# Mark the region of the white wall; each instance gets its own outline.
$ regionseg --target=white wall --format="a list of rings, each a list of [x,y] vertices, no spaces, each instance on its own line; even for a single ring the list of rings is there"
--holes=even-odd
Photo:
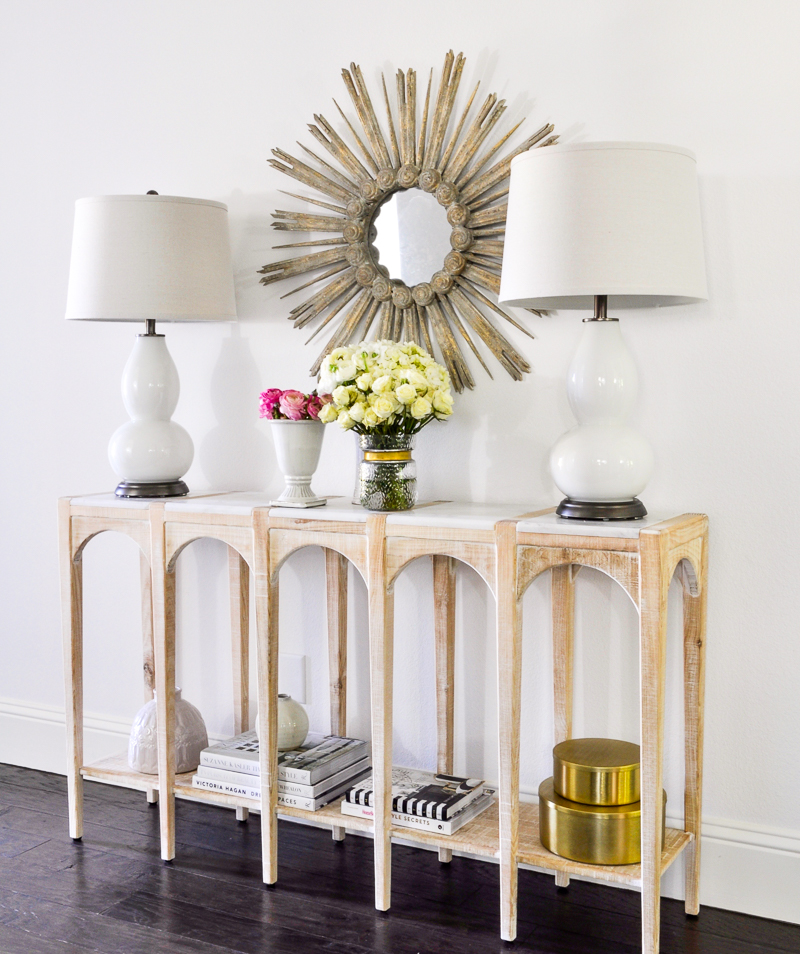
[[[198,452],[187,479],[193,489],[279,489],[270,437],[256,415],[259,389],[303,386],[314,352],[287,321],[283,286],[260,287],[256,270],[276,257],[270,211],[298,205],[277,192],[293,186],[265,164],[273,146],[294,151],[315,111],[335,120],[332,96],[345,105],[340,67],[358,61],[374,91],[381,70],[439,68],[447,47],[467,53],[466,83],[507,96],[509,121],[527,114],[529,130],[551,119],[566,139],[654,140],[689,146],[698,155],[711,298],[708,304],[630,315],[623,327],[644,379],[637,421],[655,445],[659,469],[643,498],[652,511],[704,510],[711,519],[703,901],[800,922],[800,801],[797,465],[800,142],[799,7],[791,2],[639,2],[408,3],[399,8],[369,2],[288,4],[202,0],[6,3],[3,7],[0,300],[3,320],[2,455],[3,518],[0,692],[0,759],[62,771],[63,709],[55,522],[56,497],[112,488],[106,441],[125,416],[118,384],[136,330],[133,326],[69,323],[63,321],[74,199],[91,194],[158,192],[221,199],[230,207],[239,325],[169,327],[167,341],[182,375],[182,396],[175,418],[192,432]],[[546,469],[546,449],[571,422],[563,378],[580,331],[577,315],[521,317],[538,338],[507,332],[530,358],[534,372],[520,385],[499,374],[458,400],[454,419],[423,434],[417,451],[423,497],[550,504],[558,498]],[[141,700],[136,552],[131,541],[99,537],[86,553],[87,700],[92,749],[116,748]],[[586,570],[579,578],[577,733],[637,738],[635,613],[610,581]],[[225,556],[209,541],[180,557],[179,674],[186,695],[202,708],[213,734],[231,731]],[[471,774],[496,774],[493,605],[476,575],[459,571],[457,768]],[[398,583],[396,760],[431,767],[434,757],[430,570],[420,562]],[[540,580],[526,598],[522,782],[528,793],[550,772],[549,593]],[[306,550],[282,574],[282,648],[314,656],[311,724],[325,729],[322,554]],[[667,764],[670,817],[681,817],[679,599],[672,598]],[[368,733],[365,593],[352,582],[351,733]],[[353,438],[330,430],[315,486],[323,493],[347,493],[353,485]],[[680,874],[670,873],[666,888],[680,895]]]

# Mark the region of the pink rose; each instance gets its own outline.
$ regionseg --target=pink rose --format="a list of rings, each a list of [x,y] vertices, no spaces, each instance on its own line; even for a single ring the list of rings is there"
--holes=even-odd
[[[318,420],[320,410],[324,405],[332,402],[332,395],[328,394],[319,394],[315,391],[308,396],[307,412],[310,418],[314,420]]]
[[[303,419],[306,414],[306,396],[301,392],[294,390],[287,390],[282,393],[279,400],[279,405],[281,413],[289,420],[297,421]]]
[[[280,389],[272,388],[260,394],[260,418],[274,418],[273,412],[278,403],[283,392]]]

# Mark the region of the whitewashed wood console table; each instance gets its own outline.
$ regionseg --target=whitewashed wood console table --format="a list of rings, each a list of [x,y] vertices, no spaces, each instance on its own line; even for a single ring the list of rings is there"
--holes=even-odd
[[[659,941],[660,876],[685,849],[687,913],[698,913],[708,519],[697,514],[614,524],[574,522],[526,506],[430,503],[401,514],[371,514],[339,497],[330,499],[327,507],[301,511],[270,508],[266,494],[203,494],[165,501],[118,500],[111,494],[61,499],[59,513],[66,684],[70,834],[82,837],[82,778],[89,778],[145,791],[151,801],[159,800],[162,858],[175,857],[174,797],[189,797],[236,809],[240,821],[252,810],[262,813],[263,882],[277,881],[277,756],[278,582],[281,565],[295,550],[320,545],[326,552],[331,731],[346,735],[347,562],[352,563],[366,583],[369,596],[372,750],[376,797],[375,822],[341,814],[338,801],[314,813],[281,807],[279,814],[329,826],[338,841],[348,829],[375,832],[375,907],[386,911],[391,905],[391,838],[437,848],[441,861],[449,861],[455,849],[501,862],[501,936],[510,941],[516,936],[518,863],[554,872],[560,886],[574,874],[642,888],[643,952],[657,954]],[[537,807],[519,802],[519,735],[522,597],[530,582],[547,569],[551,571],[553,603],[555,742],[571,737],[574,575],[582,565],[597,568],[619,582],[636,606],[640,616],[642,759],[642,864],[625,866],[595,866],[567,861],[548,852],[539,841]],[[391,826],[392,709],[394,584],[403,567],[423,555],[433,558],[438,771],[453,771],[454,738],[455,565],[458,560],[476,569],[495,596],[497,608],[499,731],[499,803],[452,836]],[[248,728],[248,651],[250,571],[253,575],[256,612],[258,702],[262,720],[261,774],[264,781],[261,801],[193,789],[190,775],[174,775],[175,567],[179,552],[196,538],[217,538],[229,546],[232,650],[236,732]],[[145,695],[158,691],[159,779],[129,771],[124,755],[90,766],[83,763],[81,558],[85,546],[94,534],[113,529],[131,536],[141,548]],[[685,829],[669,829],[661,844],[661,805],[667,591],[675,574],[684,586]]]

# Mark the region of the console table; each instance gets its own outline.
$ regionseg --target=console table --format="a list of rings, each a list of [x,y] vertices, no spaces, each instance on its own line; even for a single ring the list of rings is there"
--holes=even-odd
[[[234,808],[240,821],[252,810],[262,813],[263,882],[277,881],[277,814],[328,826],[338,841],[350,830],[375,833],[375,907],[387,911],[391,902],[391,838],[438,849],[440,860],[448,862],[456,850],[500,861],[501,936],[508,941],[516,936],[517,866],[522,862],[554,873],[557,885],[566,886],[571,874],[641,887],[643,952],[658,954],[661,876],[668,866],[684,851],[687,913],[698,913],[708,524],[705,516],[691,515],[607,524],[570,521],[531,507],[433,502],[399,514],[371,514],[341,498],[330,498],[326,507],[302,511],[270,508],[267,495],[229,492],[163,500],[121,500],[109,494],[61,499],[58,508],[65,661],[70,835],[82,837],[82,779],[87,778],[145,791],[150,801],[159,800],[162,859],[175,856],[174,797],[188,797]],[[531,581],[547,569],[552,575],[555,743],[571,737],[574,577],[582,565],[596,568],[618,581],[640,612],[642,861],[638,866],[596,866],[568,861],[550,853],[539,842],[537,808],[519,801],[519,735],[522,598]],[[438,771],[453,772],[454,716],[455,564],[462,561],[478,571],[496,599],[497,613],[499,768],[499,802],[452,836],[391,826],[393,635],[394,582],[407,564],[423,556],[432,557],[435,604],[435,646]],[[347,562],[352,563],[366,582],[369,598],[372,752],[376,804],[374,821],[341,814],[338,801],[314,813],[277,805],[277,745],[278,598],[280,566],[294,551],[310,545],[325,548],[332,733],[346,734]],[[192,773],[176,776],[174,748],[175,626],[175,566],[182,548],[204,536],[219,539],[229,547],[232,670],[236,733],[248,729],[249,586],[253,576],[256,613],[258,705],[262,720],[261,801],[191,788]],[[132,537],[141,549],[145,697],[158,690],[159,777],[131,772],[124,754],[89,766],[83,760],[82,553],[92,536],[112,529]],[[661,806],[667,592],[675,575],[684,589],[684,705],[686,775],[683,830],[668,829],[662,845]]]

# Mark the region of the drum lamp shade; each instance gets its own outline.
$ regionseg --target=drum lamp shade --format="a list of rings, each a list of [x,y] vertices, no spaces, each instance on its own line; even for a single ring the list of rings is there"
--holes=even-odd
[[[236,320],[236,312],[228,224],[227,206],[216,201],[161,195],[122,195],[84,198],[76,202],[66,318],[103,321],[185,321]]]
[[[589,142],[533,149],[516,157],[511,164],[510,191],[499,301],[514,306],[539,309],[592,309],[595,295],[608,295],[608,310],[689,303],[707,299],[696,163],[693,153],[679,147],[649,143]]]

